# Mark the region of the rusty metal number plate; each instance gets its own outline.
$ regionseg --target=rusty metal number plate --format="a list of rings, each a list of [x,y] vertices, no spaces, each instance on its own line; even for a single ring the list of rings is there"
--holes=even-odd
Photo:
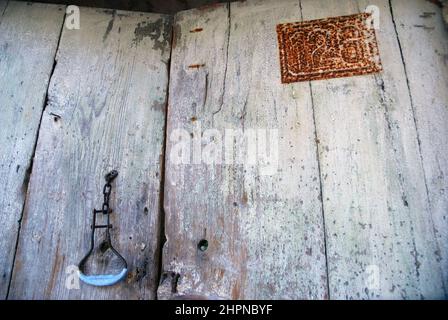
[[[302,22],[279,24],[277,28],[280,56],[281,75],[282,83],[324,79],[361,75],[382,71],[374,27],[369,22],[370,14],[366,13]]]

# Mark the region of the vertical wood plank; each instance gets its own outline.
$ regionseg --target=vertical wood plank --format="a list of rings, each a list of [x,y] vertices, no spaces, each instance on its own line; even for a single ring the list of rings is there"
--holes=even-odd
[[[431,212],[438,242],[437,255],[441,264],[445,291],[448,287],[448,90],[448,32],[443,20],[440,8],[428,1],[399,1],[393,0],[391,6],[406,69],[409,88],[415,115],[416,124],[418,131],[421,151],[425,172]]]
[[[11,289],[10,298],[42,299],[153,299],[156,290],[159,242],[161,172],[168,74],[167,66],[170,52],[171,20],[167,15],[81,8],[81,28],[75,31],[64,28],[57,56],[57,64],[50,85],[47,105],[43,117],[24,215]],[[129,272],[127,279],[114,287],[100,288],[81,284],[80,290],[67,288],[68,267],[76,265],[87,252],[89,246],[92,209],[101,207],[105,173],[113,169],[119,170],[111,201],[112,215],[112,240],[115,247],[127,259]],[[94,251],[103,259],[100,251]]]
[[[0,214],[1,218],[0,257],[0,297],[4,298],[7,293],[16,246],[17,237],[28,184],[28,178],[40,121],[53,64],[64,15],[64,6],[37,4],[10,1],[8,6],[6,1],[0,1],[0,108],[1,112],[0,121]]]
[[[248,1],[207,9],[182,12],[176,15],[170,86],[165,194],[166,232],[167,241],[164,247],[163,267],[166,272],[158,292],[160,298],[189,297],[246,299],[293,298],[321,299],[327,297],[327,287],[324,236],[316,146],[309,88],[307,83],[282,85],[280,79],[276,24],[300,19],[299,1]],[[278,146],[279,158],[272,175],[263,173],[262,165],[239,165],[226,162],[224,153],[228,151],[227,146],[222,148],[222,164],[207,164],[207,157],[194,164],[197,153],[195,149],[189,154],[190,164],[176,164],[175,159],[178,144],[176,138],[179,130],[186,130],[188,137],[201,137],[201,130],[216,129],[224,142],[225,129],[243,130],[247,133],[251,129],[278,130],[278,140],[266,141],[272,148]],[[208,241],[208,248],[204,251],[197,249],[201,239]],[[235,153],[243,150],[244,146],[231,146]],[[202,143],[207,141],[204,135]]]
[[[351,14],[363,11],[367,5],[375,5],[380,9],[381,22],[377,35],[384,72],[374,75],[311,82],[319,146],[319,157],[322,170],[323,196],[327,238],[330,297],[335,299],[416,298],[439,298],[444,296],[441,269],[437,259],[434,230],[430,215],[411,104],[406,85],[406,80],[396,36],[387,1],[315,1],[301,0],[304,20]]]

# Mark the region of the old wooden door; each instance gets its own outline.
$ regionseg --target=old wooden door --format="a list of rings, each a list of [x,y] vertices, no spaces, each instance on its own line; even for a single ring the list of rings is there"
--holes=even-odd
[[[364,1],[285,0],[236,2],[203,10],[192,10],[177,14],[174,22],[167,135],[165,193],[164,201],[166,242],[164,246],[162,282],[158,292],[160,298],[180,297],[265,299],[439,298],[447,295],[447,205],[446,188],[448,95],[442,88],[448,84],[446,31],[437,8],[427,1],[380,0]],[[379,27],[376,31],[383,71],[372,75],[286,84],[281,84],[276,24],[362,13],[368,5],[374,5],[379,13]],[[219,140],[228,129],[278,131],[274,144],[278,151],[278,163],[274,174],[263,174],[260,165],[236,165],[225,162],[210,164],[210,150],[203,149],[196,138],[202,134],[202,146],[210,139]],[[182,129],[191,134],[191,155],[179,162],[179,143],[184,135]],[[267,145],[257,143],[257,156]]]
[[[185,11],[172,16],[80,7],[80,29],[66,27],[67,7],[0,0],[0,215],[0,297],[14,299],[168,299],[172,298],[237,299],[309,299],[446,298],[448,285],[448,147],[448,99],[447,34],[438,7],[426,0],[403,0],[250,0]],[[376,34],[383,70],[379,73],[325,80],[281,83],[277,24],[361,13],[372,4],[380,15]],[[102,205],[103,174],[112,169],[119,170],[112,199],[113,243],[128,261],[129,273],[125,281],[113,287],[95,288],[76,282],[76,265],[88,249],[92,209]]]

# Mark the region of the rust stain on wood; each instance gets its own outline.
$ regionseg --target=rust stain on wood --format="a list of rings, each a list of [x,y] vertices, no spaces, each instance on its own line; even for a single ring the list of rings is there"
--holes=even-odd
[[[191,64],[193,65],[189,65],[188,68],[193,69],[198,69],[205,66],[205,64]]]
[[[374,28],[367,24],[367,18],[371,16],[368,12],[352,15],[328,18],[303,22],[277,24],[277,31],[280,55],[281,77],[282,83],[286,83],[334,78],[368,74],[378,72],[382,70]]]
[[[59,251],[60,249],[60,240],[58,237],[58,241],[56,246],[55,255],[55,261],[52,268],[50,275],[50,279],[46,288],[45,292],[45,296],[49,298],[55,287],[56,282],[58,275],[59,277],[59,272],[63,264],[64,260],[64,256],[61,256]]]
[[[190,30],[190,33],[195,33],[204,31],[203,30],[203,28],[199,28],[201,27]]]

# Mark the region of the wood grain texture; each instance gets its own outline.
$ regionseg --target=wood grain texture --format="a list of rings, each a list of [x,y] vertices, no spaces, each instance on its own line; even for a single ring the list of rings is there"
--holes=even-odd
[[[327,248],[331,299],[422,298],[443,298],[442,270],[438,261],[434,230],[430,213],[412,108],[406,84],[406,77],[387,1],[315,1],[301,0],[303,20],[358,13],[368,5],[377,5],[380,13],[380,27],[377,31],[378,43],[384,71],[378,75],[343,78],[311,83],[319,148],[327,238]]]
[[[57,55],[57,64],[50,83],[48,102],[43,116],[24,214],[10,294],[10,298],[33,299],[153,299],[156,290],[159,242],[161,172],[168,76],[167,66],[170,52],[171,18],[161,15],[81,8],[81,30],[64,29]],[[66,288],[68,266],[76,265],[88,250],[92,209],[101,207],[105,173],[112,169],[119,170],[119,175],[114,184],[111,203],[112,213],[112,241],[116,249],[127,259],[129,272],[127,279],[114,287],[96,288],[81,284],[80,290]]]
[[[429,197],[430,211],[433,221],[438,246],[437,255],[441,264],[444,285],[446,295],[448,287],[448,90],[448,32],[442,18],[441,10],[434,4],[427,1],[399,1],[393,0],[391,4],[406,69],[409,88],[414,110]]]
[[[6,8],[6,1],[0,1],[0,8],[0,151],[0,214],[1,218],[0,257],[0,297],[5,298],[11,273],[19,227],[27,189],[28,177],[47,89],[64,15],[63,6],[21,3],[10,1]]]
[[[166,232],[167,241],[164,247],[163,268],[166,273],[159,288],[159,298],[173,298],[292,299],[297,298],[320,299],[327,297],[327,287],[324,236],[315,135],[312,118],[311,99],[308,83],[281,85],[280,78],[276,23],[300,20],[299,1],[247,1],[204,10],[194,10],[178,13],[175,18],[169,99],[165,194]],[[278,139],[268,142],[271,148],[278,147],[279,160],[272,175],[263,173],[263,165],[216,164],[179,164],[175,162],[178,129],[184,129],[195,138],[200,138],[199,125],[202,130],[213,128],[223,135],[226,129],[242,130],[247,133],[251,129],[278,129]],[[244,145],[225,147],[222,151],[244,152]],[[200,239],[208,240],[208,249],[204,252],[197,249]],[[196,162],[197,152],[193,151],[190,163]],[[208,140],[204,135],[202,143],[206,145]]]

